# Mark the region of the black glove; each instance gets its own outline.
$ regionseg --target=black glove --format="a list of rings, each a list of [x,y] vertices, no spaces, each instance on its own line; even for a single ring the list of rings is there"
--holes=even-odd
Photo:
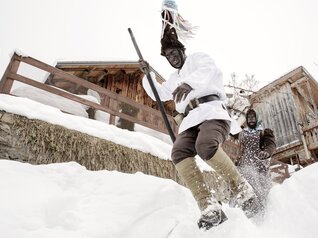
[[[178,103],[182,100],[186,100],[185,99],[192,89],[192,87],[185,83],[183,83],[183,84],[179,86],[174,90],[172,94],[173,96],[173,100]]]

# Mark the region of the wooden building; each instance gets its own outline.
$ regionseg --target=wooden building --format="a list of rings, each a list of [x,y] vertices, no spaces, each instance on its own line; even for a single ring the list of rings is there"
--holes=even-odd
[[[273,158],[279,161],[290,164],[299,164],[305,166],[317,160],[318,156],[318,113],[317,109],[318,105],[318,84],[306,70],[302,66],[295,69],[252,94],[249,99],[252,107],[257,111],[262,121],[263,127],[267,127],[273,129],[277,143],[277,149]]]

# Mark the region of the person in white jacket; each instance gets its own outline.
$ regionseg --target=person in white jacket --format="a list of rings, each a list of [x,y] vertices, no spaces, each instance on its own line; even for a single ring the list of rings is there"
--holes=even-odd
[[[185,49],[182,43],[178,41],[174,28],[170,28],[165,34],[161,41],[162,46],[161,53],[176,70],[169,78],[169,79],[161,84],[154,80],[155,86],[160,97],[161,101],[174,100],[177,111],[184,117],[178,129],[178,134],[173,145],[171,157],[180,176],[192,193],[201,211],[202,215],[198,222],[199,228],[209,229],[224,222],[227,218],[223,211],[220,203],[214,198],[213,193],[209,190],[195,161],[194,156],[198,155],[218,173],[222,179],[226,181],[231,190],[232,196],[236,202],[236,205],[243,209],[248,217],[252,216],[256,207],[254,203],[255,195],[251,187],[246,181],[238,172],[233,162],[223,150],[221,145],[230,133],[237,134],[241,129],[237,123],[231,118],[224,105],[225,95],[221,71],[215,64],[212,58],[208,55],[204,53],[197,53],[187,56],[185,54]],[[143,79],[143,86],[149,96],[155,101],[155,97],[145,76]],[[140,64],[142,68],[147,67],[147,65]],[[151,73],[153,79],[154,79],[152,71]]]

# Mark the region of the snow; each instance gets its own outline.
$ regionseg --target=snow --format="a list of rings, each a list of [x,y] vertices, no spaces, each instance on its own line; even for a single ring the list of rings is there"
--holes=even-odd
[[[133,174],[126,174],[115,171],[89,171],[84,167],[74,162],[43,165],[32,165],[14,161],[0,160],[0,238],[57,238],[106,238],[121,238],[125,237],[148,238],[180,238],[207,237],[222,238],[266,238],[270,237],[295,238],[303,237],[310,238],[318,237],[316,226],[318,214],[318,163],[313,164],[295,173],[281,185],[275,185],[270,193],[268,209],[263,221],[248,220],[240,209],[229,208],[225,203],[224,210],[229,218],[227,222],[208,231],[202,231],[197,228],[196,222],[200,215],[198,208],[189,190],[173,181],[139,173]],[[36,102],[29,99],[0,94],[0,109],[9,112],[49,122],[77,130],[152,154],[164,159],[170,158],[171,145],[150,135],[139,132],[130,132],[102,122],[63,113],[59,109]]]
[[[26,97],[33,100],[38,101],[46,105],[49,105],[57,108],[64,112],[79,116],[88,118],[88,114],[86,110],[90,107],[89,106],[83,105],[80,103],[70,100],[58,95],[52,94],[43,90],[36,88],[26,85],[28,86],[23,86],[16,88],[11,91],[11,94],[14,95],[22,97]],[[89,100],[95,103],[99,103],[97,99],[95,97],[88,95],[77,95],[80,97],[84,99]],[[59,89],[59,90],[63,91],[67,92],[63,90]],[[71,93],[68,92],[70,95]]]

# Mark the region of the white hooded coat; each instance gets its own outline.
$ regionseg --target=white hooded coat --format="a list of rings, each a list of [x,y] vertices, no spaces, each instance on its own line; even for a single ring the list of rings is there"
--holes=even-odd
[[[198,98],[212,94],[219,95],[220,100],[203,103],[196,108],[190,111],[188,115],[183,120],[179,128],[179,133],[199,124],[206,120],[216,119],[223,120],[227,120],[231,122],[231,127],[230,134],[236,134],[241,131],[241,129],[236,121],[231,118],[224,105],[224,100],[226,99],[221,70],[217,68],[212,58],[208,55],[204,53],[194,53],[186,58],[185,62],[181,69],[176,71],[170,75],[169,79],[161,84],[154,80],[153,81],[160,97],[161,101],[173,100],[172,92],[179,86],[184,83],[185,83],[192,87],[191,91],[185,99],[176,104],[176,110],[180,113],[184,113],[186,107],[191,99]],[[155,101],[155,98],[148,81],[145,76],[143,79],[143,86],[149,96]],[[151,71],[151,77],[155,80],[155,75]]]

